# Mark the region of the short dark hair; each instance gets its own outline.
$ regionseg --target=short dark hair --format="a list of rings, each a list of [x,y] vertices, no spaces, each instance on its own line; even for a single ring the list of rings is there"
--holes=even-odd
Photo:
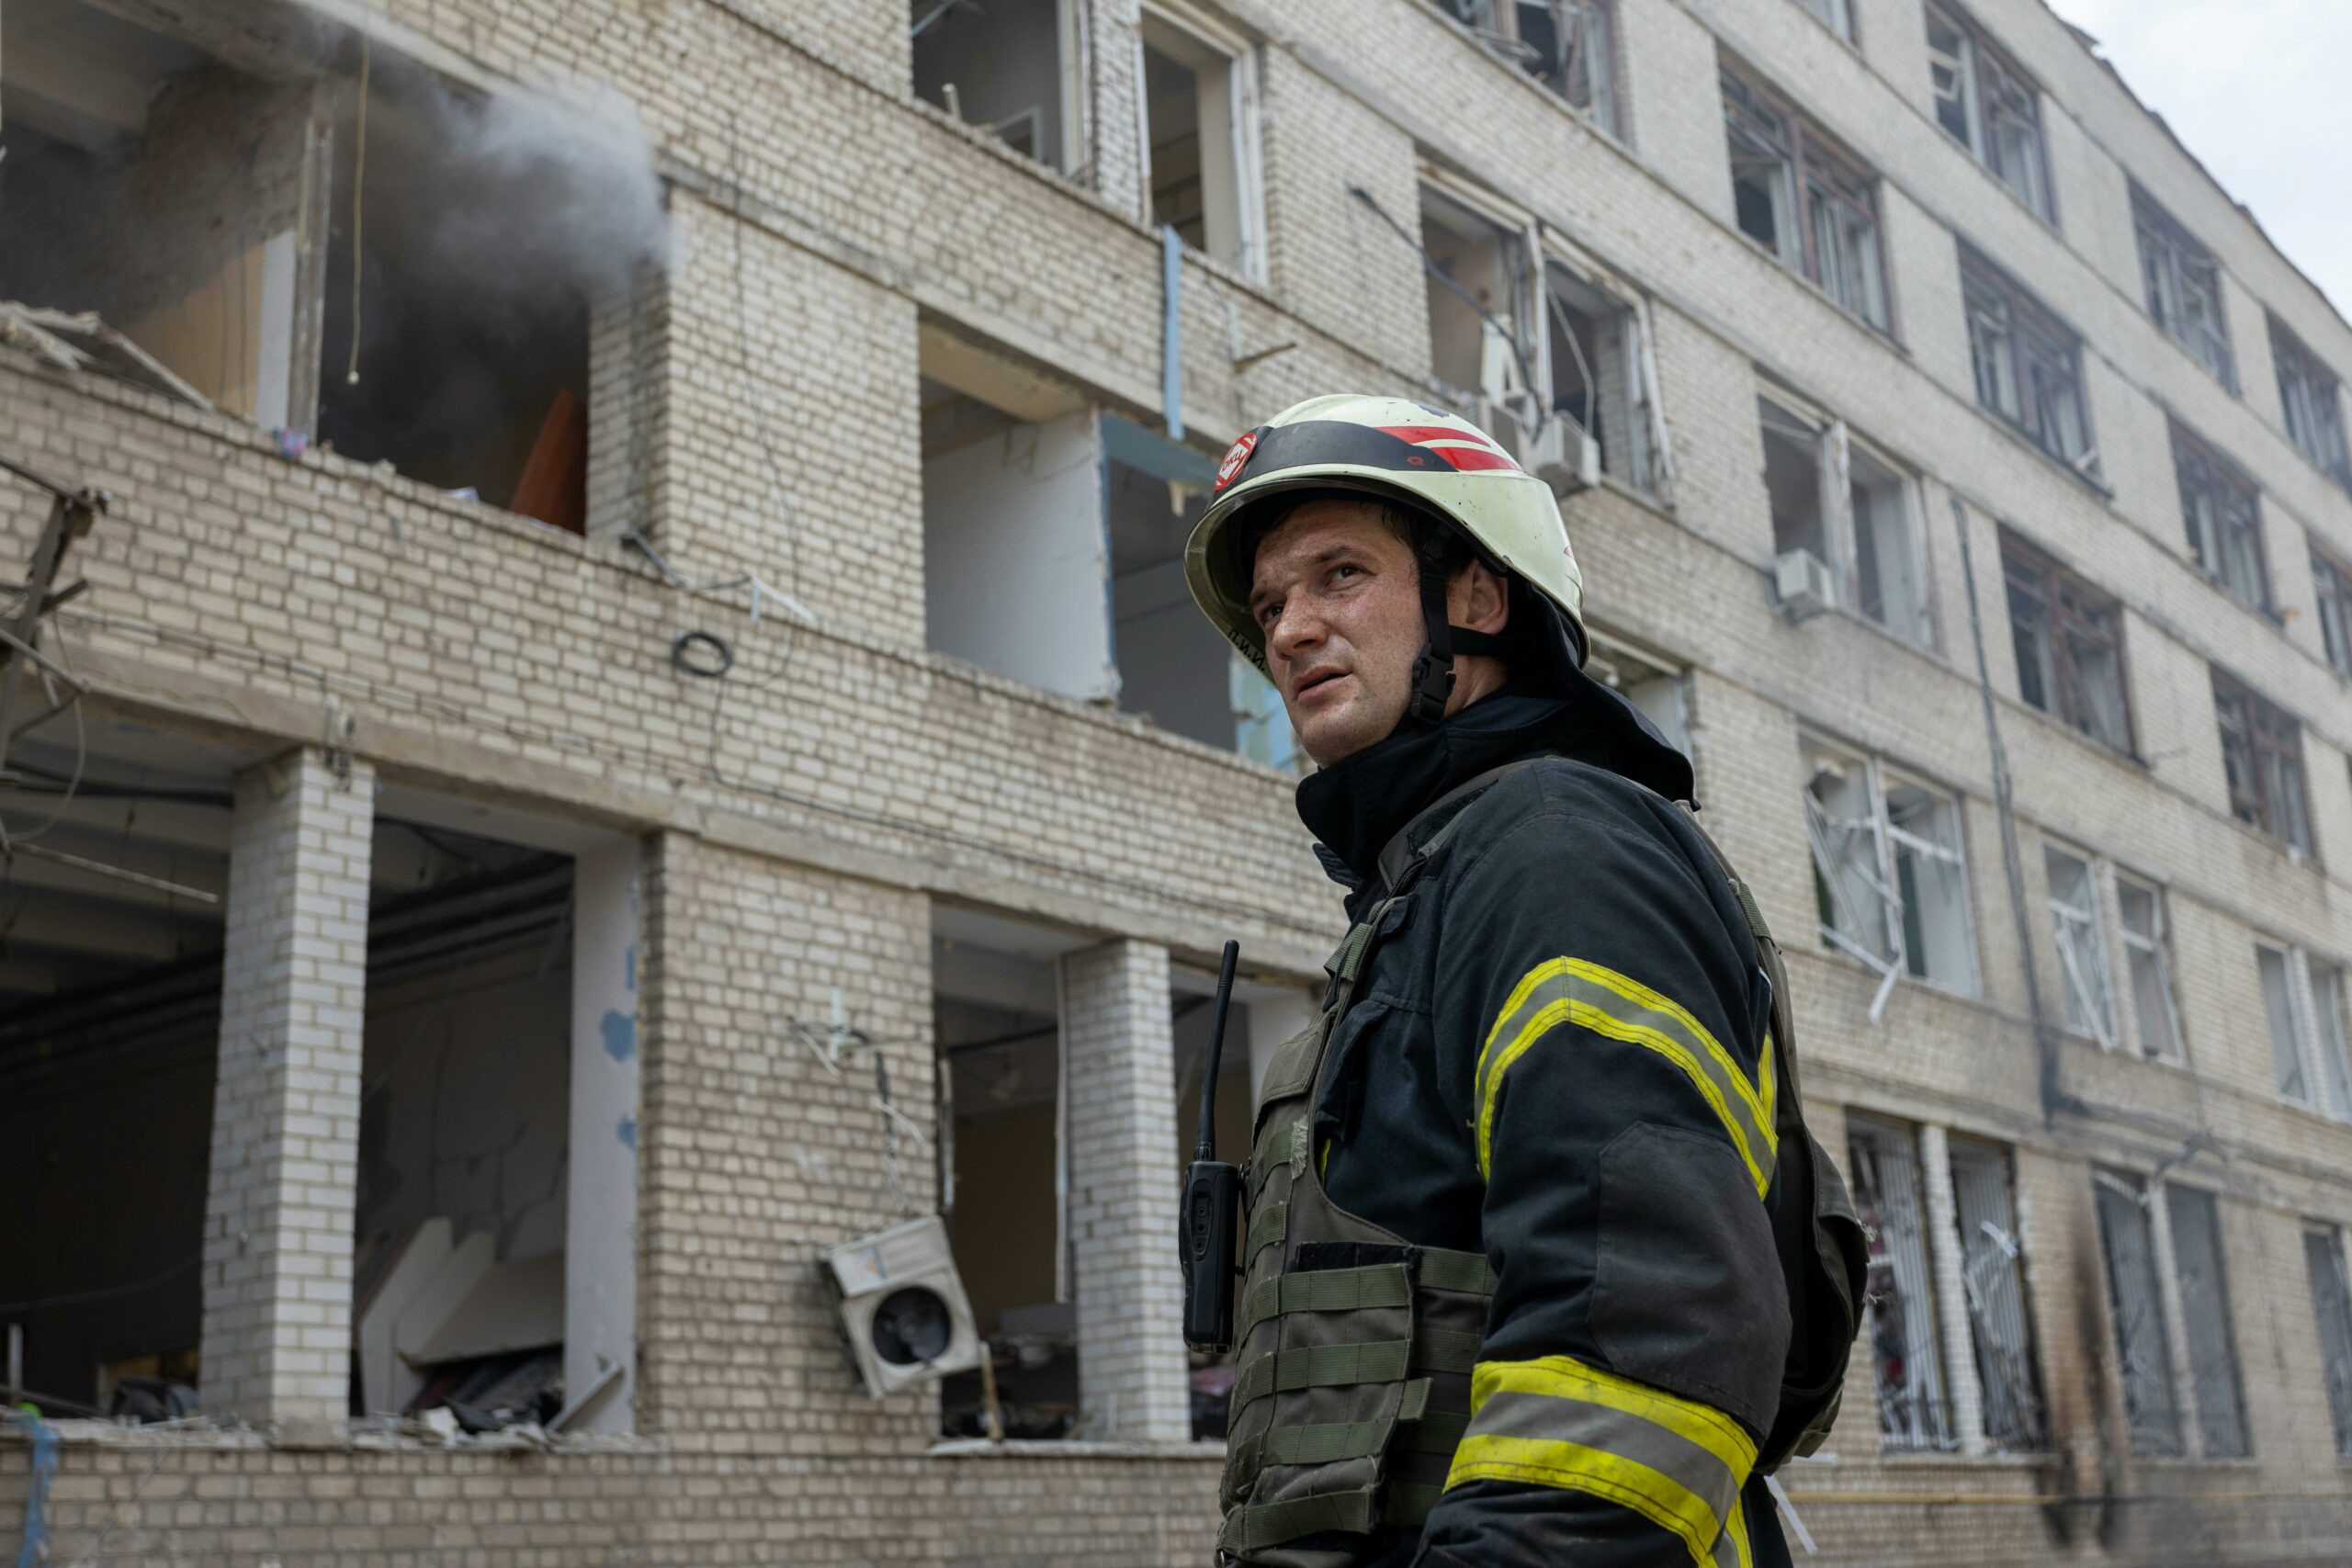
[[[1460,530],[1426,511],[1386,497],[1346,490],[1306,490],[1284,494],[1259,506],[1240,525],[1238,558],[1247,573],[1254,570],[1255,558],[1265,538],[1289,520],[1303,506],[1319,501],[1348,501],[1372,505],[1382,528],[1413,551],[1417,568],[1424,562],[1426,543],[1434,536],[1442,577],[1449,582],[1479,556],[1475,545]]]

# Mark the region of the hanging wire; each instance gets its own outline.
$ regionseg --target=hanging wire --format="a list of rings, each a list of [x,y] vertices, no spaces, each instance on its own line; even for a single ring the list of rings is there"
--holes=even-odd
[[[360,39],[360,65],[355,142],[355,164],[352,205],[352,297],[349,357],[346,373],[346,385],[357,385],[360,379],[361,317],[363,197],[367,143],[368,113],[371,72],[371,33],[363,24]]]

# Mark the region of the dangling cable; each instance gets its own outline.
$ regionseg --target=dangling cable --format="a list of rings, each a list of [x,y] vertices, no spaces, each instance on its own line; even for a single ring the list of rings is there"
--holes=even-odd
[[[361,313],[363,196],[367,134],[367,120],[371,73],[371,37],[363,28],[361,38],[361,55],[356,129],[352,233],[352,299],[349,356],[346,373],[346,385],[357,385],[360,379]]]

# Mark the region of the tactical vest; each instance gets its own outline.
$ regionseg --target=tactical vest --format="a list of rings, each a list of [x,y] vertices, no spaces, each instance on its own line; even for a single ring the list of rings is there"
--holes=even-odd
[[[1471,1415],[1470,1386],[1498,1279],[1483,1253],[1419,1247],[1335,1204],[1325,1190],[1313,1145],[1315,1100],[1329,1047],[1395,910],[1467,815],[1466,807],[1416,846],[1411,836],[1432,814],[1542,759],[1525,759],[1478,776],[1440,798],[1398,833],[1380,856],[1385,896],[1351,929],[1326,965],[1331,984],[1321,1017],[1273,1054],[1259,1100],[1244,1189],[1242,1280],[1218,1546],[1221,1559],[1272,1568],[1349,1568],[1381,1525],[1419,1529],[1434,1506]],[[1810,1252],[1783,1261],[1793,1305],[1806,1309],[1792,1337],[1778,1420],[1760,1450],[1758,1469],[1768,1473],[1793,1451],[1813,1452],[1835,1418],[1861,1296],[1865,1255],[1860,1229],[1836,1168],[1803,1127],[1780,953],[1749,891],[1701,831],[1745,912],[1771,994],[1770,1043],[1785,1091],[1777,1098],[1786,1196],[1810,1210]],[[1296,1543],[1335,1532],[1360,1538],[1348,1545],[1307,1548]]]

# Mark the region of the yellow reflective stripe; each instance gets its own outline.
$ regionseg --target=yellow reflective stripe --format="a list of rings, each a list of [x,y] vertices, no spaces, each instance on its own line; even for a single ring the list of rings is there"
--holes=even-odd
[[[1476,1129],[1481,1178],[1490,1175],[1492,1128],[1500,1083],[1510,1068],[1537,1040],[1562,1022],[1657,1052],[1680,1068],[1720,1119],[1761,1196],[1769,1188],[1778,1149],[1768,1097],[1776,1094],[1768,1054],[1762,1066],[1763,1094],[1751,1085],[1734,1056],[1690,1013],[1670,999],[1606,966],[1564,956],[1532,969],[1510,994],[1482,1051],[1473,1087],[1480,1106]]]
[[[1632,1509],[1681,1540],[1698,1568],[1753,1568],[1738,1496],[1757,1457],[1755,1444],[1731,1418],[1702,1404],[1688,1401],[1562,1356],[1531,1361],[1481,1363],[1474,1373],[1471,1427],[1453,1455],[1446,1483],[1448,1489],[1479,1480],[1498,1480],[1581,1491]]]

